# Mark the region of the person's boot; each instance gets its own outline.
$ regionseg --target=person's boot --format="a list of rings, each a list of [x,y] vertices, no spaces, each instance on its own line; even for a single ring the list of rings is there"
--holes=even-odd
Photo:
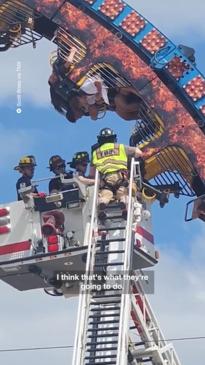
[[[104,221],[105,220],[107,216],[105,212],[106,206],[106,204],[102,202],[100,204],[99,202],[98,209],[98,218],[100,221]]]
[[[127,220],[127,209],[123,209],[125,210],[122,210],[122,218],[125,220]]]
[[[160,196],[159,197],[160,206],[162,209],[165,205],[166,204],[169,202],[168,194],[165,192],[161,192]]]
[[[127,218],[127,206],[128,204],[127,199],[128,201],[127,197],[124,197],[119,203],[120,208],[122,211],[122,217],[125,221]]]
[[[125,202],[121,201],[119,203],[120,209],[123,210],[121,211],[126,210],[126,206]]]

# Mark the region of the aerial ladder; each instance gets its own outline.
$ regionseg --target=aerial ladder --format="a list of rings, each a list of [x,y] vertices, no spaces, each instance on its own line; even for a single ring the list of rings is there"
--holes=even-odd
[[[113,202],[107,207],[105,221],[99,221],[97,214],[97,202],[99,183],[98,171],[96,175],[91,218],[88,236],[88,246],[86,268],[84,279],[80,289],[79,303],[73,359],[72,365],[133,365],[146,363],[156,365],[177,365],[181,364],[172,345],[167,343],[161,331],[150,304],[144,293],[143,284],[138,280],[132,280],[139,275],[143,276],[143,270],[134,271],[134,275],[128,275],[132,272],[133,232],[140,221],[144,206],[132,194],[133,183],[142,184],[139,163],[132,158],[129,186],[129,193],[127,211],[127,219],[123,219],[119,204]],[[132,339],[133,327],[140,339],[136,344]]]

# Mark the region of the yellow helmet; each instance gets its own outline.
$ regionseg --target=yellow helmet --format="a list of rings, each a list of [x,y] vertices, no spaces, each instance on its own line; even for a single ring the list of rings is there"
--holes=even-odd
[[[32,155],[27,155],[29,156],[24,156],[19,160],[19,164],[13,168],[15,169],[13,170],[19,170],[23,167],[25,167],[29,165],[34,166],[36,166],[36,161],[34,156]]]

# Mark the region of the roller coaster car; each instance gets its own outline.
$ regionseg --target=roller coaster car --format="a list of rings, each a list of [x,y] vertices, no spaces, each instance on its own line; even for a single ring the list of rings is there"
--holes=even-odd
[[[169,202],[169,196],[172,192],[176,198],[179,198],[181,189],[178,182],[176,182],[171,184],[151,185],[153,184],[147,182],[143,182],[142,185],[142,194],[145,199],[153,201],[156,199],[159,201],[161,209],[162,208]]]
[[[71,122],[75,122],[83,116],[89,116],[88,112],[81,104],[81,98],[86,95],[80,88],[80,87],[87,78],[95,74],[95,70],[96,66],[94,66],[92,70],[76,84],[64,73],[64,75],[62,74],[63,64],[65,63],[65,59],[60,56],[57,59],[54,53],[53,59],[51,62],[53,66],[53,73],[49,79],[50,89],[51,101],[56,110],[62,114]],[[106,109],[105,103],[101,103],[97,105],[98,114],[97,119],[99,119],[103,117],[105,113]],[[72,71],[72,65],[71,68]]]
[[[135,127],[132,133],[129,141],[131,146],[138,146],[139,148],[143,148],[153,141],[159,138],[164,132],[165,131],[164,124],[160,117],[150,108],[146,105],[145,104],[141,106],[141,107],[138,114],[138,118],[137,118]]]
[[[60,290],[62,284],[57,280],[56,273],[63,271],[69,273],[84,273],[86,260],[87,248],[87,243],[89,231],[93,191],[93,187],[85,188],[85,186],[75,180],[69,179],[69,189],[61,193],[50,195],[43,197],[34,197],[30,195],[29,199],[12,203],[0,205],[0,279],[17,289],[22,291],[31,289],[44,288],[51,294],[60,294],[62,289],[64,294],[69,295],[78,292],[79,284],[67,281]],[[151,228],[151,220],[150,216],[143,218],[137,230],[133,229],[133,268],[144,268],[152,266],[157,263],[156,255]],[[94,237],[101,237],[96,225],[96,231]],[[112,227],[112,222],[107,222],[107,228]]]
[[[166,186],[172,185],[173,187],[170,192],[174,193],[176,197],[182,195],[192,197],[196,194],[196,195],[200,195],[198,188],[201,185],[193,183],[196,179],[200,179],[193,165],[185,152],[181,147],[177,146],[168,146],[156,154],[145,160],[144,169],[144,179],[147,181],[154,181],[156,188],[166,191]]]
[[[52,64],[53,66],[53,72],[49,80],[52,105],[61,113],[64,114],[69,121],[75,122],[83,116],[90,116],[89,112],[81,103],[82,99],[86,94],[80,89],[86,80],[96,78],[101,79],[108,90],[108,96],[110,104],[108,106],[103,100],[99,103],[95,103],[97,119],[103,118],[107,110],[115,111],[120,117],[126,120],[134,120],[139,118],[143,118],[143,120],[145,131],[149,130],[150,134],[159,137],[163,132],[163,124],[152,111],[133,87],[112,65],[105,63],[100,63],[93,66],[86,75],[79,80],[75,85],[69,77],[69,73],[62,75],[62,66],[65,61],[62,57],[58,56]],[[127,99],[131,97],[134,110],[130,110],[131,106]],[[154,117],[156,121],[155,125],[152,121]]]
[[[21,32],[23,32],[23,29],[21,28],[21,24],[13,24],[9,26],[3,28],[1,23],[0,38],[0,51],[5,51],[10,48],[13,44],[14,41],[21,37]]]
[[[200,196],[195,199],[193,199],[187,203],[186,207],[185,216],[185,221],[187,222],[198,218],[205,222],[205,194],[201,196]]]
[[[0,31],[0,51],[5,51],[9,49],[11,47],[12,43],[10,39],[9,33],[4,31]]]
[[[4,2],[0,6],[0,51],[5,51],[12,47],[17,47],[24,44],[32,43],[34,47],[36,41],[41,39],[43,37],[34,31],[34,24],[36,15],[33,10],[24,4],[20,1],[16,0],[9,0]]]

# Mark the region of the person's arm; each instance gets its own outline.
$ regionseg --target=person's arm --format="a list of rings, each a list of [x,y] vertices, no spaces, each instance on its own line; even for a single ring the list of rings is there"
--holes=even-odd
[[[59,77],[63,80],[70,72],[74,57],[76,52],[76,48],[74,47],[72,47],[70,53],[66,59],[66,61],[64,61],[64,59],[59,56],[53,64],[53,69],[54,73],[58,75],[58,77]]]
[[[95,181],[95,179],[87,178],[89,177],[80,176],[76,176],[77,181],[78,180],[85,185],[89,186],[94,185]]]
[[[125,146],[126,151],[127,155],[127,156],[131,157],[140,158],[138,157],[143,157],[143,152],[137,147],[135,147]]]
[[[160,148],[155,147],[153,148],[147,148],[145,149],[147,150],[143,151],[143,156],[141,156],[145,159],[146,159],[152,156],[153,155],[154,155],[160,152]]]
[[[30,199],[28,198],[32,196],[34,197],[38,195],[38,191],[36,185],[32,185],[30,178],[26,177],[24,177],[18,181],[16,185],[17,190],[18,200],[22,200],[25,202],[26,202]]]
[[[98,114],[98,106],[97,108],[96,104],[92,104],[94,105],[89,105],[88,108],[89,116],[90,116],[92,120],[97,120]]]
[[[90,165],[90,168],[89,175],[91,178],[95,178],[96,168],[92,165]]]
[[[102,99],[102,81],[98,80],[94,82],[95,85],[97,90],[96,97],[96,101],[98,101]]]
[[[55,178],[53,179],[51,179],[49,183],[49,195],[57,193],[59,193],[59,189],[57,188],[59,188],[57,179]]]
[[[73,63],[75,55],[77,51],[78,50],[74,47],[72,47],[70,51],[70,53],[66,59],[65,66],[67,68],[69,68],[72,63]]]

